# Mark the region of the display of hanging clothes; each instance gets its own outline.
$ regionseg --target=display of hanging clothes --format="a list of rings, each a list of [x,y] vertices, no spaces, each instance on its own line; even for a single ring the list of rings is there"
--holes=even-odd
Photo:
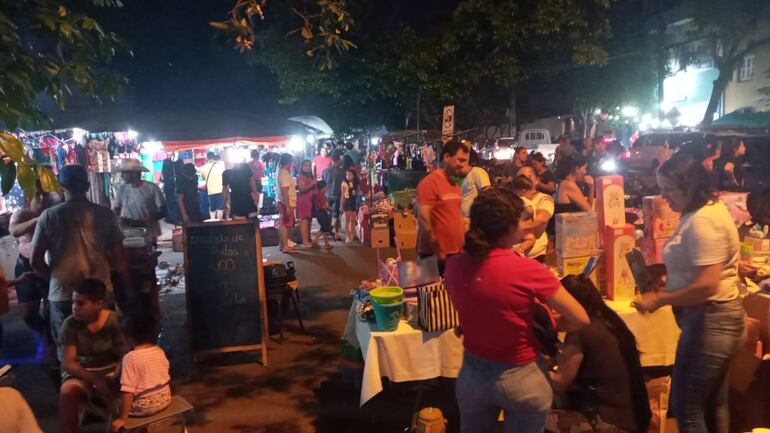
[[[65,143],[59,143],[55,149],[55,158],[57,166],[59,170],[66,165],[67,161],[67,149]]]
[[[88,199],[92,202],[107,207],[111,207],[110,194],[109,173],[95,173],[91,172],[89,175],[89,181],[91,185],[88,192]]]
[[[86,147],[82,144],[78,143],[75,148],[76,159],[77,163],[87,168],[90,166],[89,162],[88,153]]]
[[[89,165],[89,172],[96,173],[107,173],[111,172],[110,159],[110,155],[108,149],[108,140],[91,140],[86,146]]]

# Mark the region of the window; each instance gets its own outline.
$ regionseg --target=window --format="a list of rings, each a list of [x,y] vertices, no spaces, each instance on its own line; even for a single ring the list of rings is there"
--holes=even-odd
[[[754,66],[755,54],[752,54],[744,56],[743,61],[739,70],[739,77],[738,81],[741,82],[749,81],[753,80],[755,71],[755,64]]]

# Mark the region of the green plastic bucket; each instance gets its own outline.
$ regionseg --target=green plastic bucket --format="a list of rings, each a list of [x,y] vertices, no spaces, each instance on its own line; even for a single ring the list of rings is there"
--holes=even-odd
[[[374,311],[376,323],[376,327],[378,331],[392,331],[398,328],[399,322],[401,318],[403,301],[398,301],[400,302],[385,304],[381,304],[373,302]]]
[[[403,301],[403,288],[396,286],[384,286],[372,289],[369,293],[371,299],[373,304],[390,304],[399,302]]]

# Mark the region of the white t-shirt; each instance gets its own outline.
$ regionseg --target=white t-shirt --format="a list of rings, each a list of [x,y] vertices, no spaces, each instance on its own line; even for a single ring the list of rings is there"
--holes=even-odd
[[[121,185],[117,195],[117,199],[121,212],[121,217],[137,220],[145,220],[158,213],[161,208],[165,206],[165,199],[159,187],[153,183],[143,181],[138,188],[131,184],[125,184]],[[149,224],[148,232],[152,237],[157,239],[161,234],[160,224],[157,219]]]
[[[125,355],[122,362],[121,383],[121,391],[134,394],[143,394],[142,397],[147,397],[161,391],[167,386],[170,381],[169,368],[169,362],[163,350],[158,345],[133,350]]]
[[[488,173],[482,167],[473,167],[462,183],[462,199],[461,208],[463,215],[466,219],[470,217],[470,209],[475,199],[483,188],[490,186],[490,181]]]
[[[282,189],[288,186],[289,198],[289,207],[294,208],[296,207],[297,199],[297,193],[295,181],[288,169],[280,169],[278,174],[277,179],[278,190],[276,196],[279,203],[283,202],[283,198]]]
[[[554,212],[554,201],[552,196],[538,192],[537,191],[530,201],[533,213],[533,218],[540,211],[544,211],[549,213],[553,218]],[[527,253],[527,257],[534,258],[540,256],[545,255],[548,247],[548,236],[546,232],[547,225],[544,225],[535,232],[536,240],[534,245],[531,250]]]
[[[716,301],[725,301],[735,299],[738,295],[738,269],[740,245],[738,232],[725,205],[720,202],[706,204],[696,211],[682,215],[678,227],[663,250],[663,257],[667,272],[667,291],[676,291],[692,283],[696,279],[698,267],[724,263],[718,290],[709,300]]]
[[[207,191],[208,195],[222,194],[223,188],[223,174],[225,170],[225,165],[223,161],[216,161],[212,163],[210,162],[201,167],[200,172],[206,182]]]

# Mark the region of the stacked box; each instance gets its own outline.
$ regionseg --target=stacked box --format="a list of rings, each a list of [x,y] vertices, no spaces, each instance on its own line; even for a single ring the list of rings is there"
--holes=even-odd
[[[599,228],[602,233],[606,226],[617,227],[621,227],[626,224],[625,213],[625,195],[624,190],[623,177],[618,175],[613,175],[609,176],[603,176],[596,179],[597,210],[599,218]]]
[[[390,247],[390,232],[388,228],[372,228],[370,232],[371,248],[381,248]]]
[[[592,212],[580,212],[578,213],[563,213],[555,215],[556,221],[555,226],[556,248],[556,252],[559,257],[565,258],[586,257],[595,255],[599,249],[598,223],[597,214]]]
[[[395,235],[399,248],[404,249],[416,249],[417,237],[417,230],[416,219],[413,212],[410,211],[394,212],[394,227]]]
[[[649,266],[655,264],[663,264],[663,249],[668,242],[670,238],[651,239],[646,237],[638,241],[639,249],[645,257],[645,263]]]
[[[643,197],[642,205],[644,220],[644,230],[645,238],[653,240],[667,238],[671,237],[675,231],[679,223],[680,214],[671,210],[667,201],[660,196],[651,196]]]
[[[612,300],[632,300],[635,293],[635,282],[630,267],[626,258],[626,254],[635,248],[635,230],[632,224],[627,224],[622,227],[605,227],[604,243],[606,274],[606,281],[607,297]]]

